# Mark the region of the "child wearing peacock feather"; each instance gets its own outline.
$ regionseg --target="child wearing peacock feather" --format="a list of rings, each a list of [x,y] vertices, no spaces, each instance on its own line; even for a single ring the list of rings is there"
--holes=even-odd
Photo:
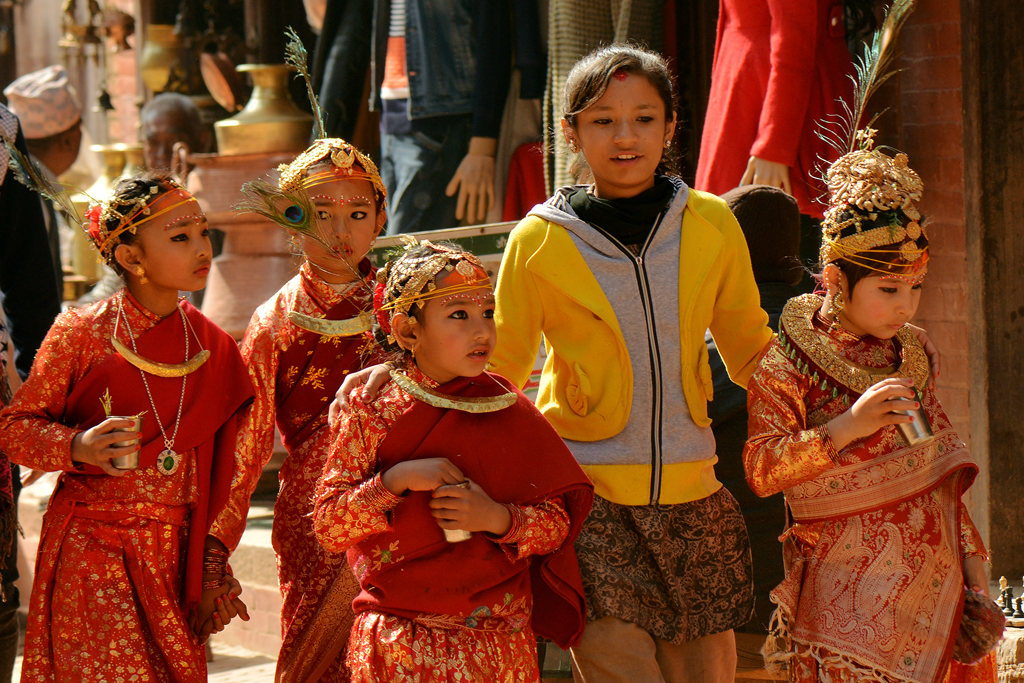
[[[254,312],[240,347],[256,390],[255,406],[241,427],[247,446],[236,488],[250,495],[275,448],[275,425],[280,433],[286,453],[280,472],[280,489],[275,505],[272,537],[282,598],[281,629],[283,640],[277,663],[277,681],[338,680],[346,675],[343,654],[352,621],[351,603],[358,589],[343,555],[327,551],[316,542],[311,523],[314,488],[324,466],[328,445],[326,422],[328,406],[345,375],[380,359],[370,336],[373,268],[366,257],[386,223],[386,191],[373,161],[345,140],[323,138],[318,104],[310,93],[316,117],[316,141],[291,162],[280,167],[278,181],[257,180],[243,186],[244,200],[238,210],[256,212],[286,229],[301,263],[298,273]],[[300,42],[293,36],[288,47],[288,59],[305,77],[306,58]],[[244,526],[245,514],[239,514],[238,534]]]

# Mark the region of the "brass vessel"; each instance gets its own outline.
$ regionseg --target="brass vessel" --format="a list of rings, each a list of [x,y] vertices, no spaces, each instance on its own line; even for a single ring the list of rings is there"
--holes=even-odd
[[[167,85],[173,68],[179,61],[182,49],[179,37],[174,34],[174,25],[151,24],[146,27],[144,46],[141,53],[139,66],[141,77],[147,88],[155,93],[162,92]]]
[[[287,87],[292,67],[282,64],[244,64],[237,67],[238,71],[250,73],[254,86],[251,97],[243,109],[237,114],[214,124],[219,153],[223,155],[258,154],[285,152],[300,152],[309,145],[312,126],[312,116],[299,109],[291,99]]]
[[[103,164],[103,170],[101,174],[85,192],[94,202],[103,202],[108,198],[126,163],[126,154],[123,144],[94,144],[89,148],[99,155]]]
[[[119,177],[114,182],[112,185],[116,185],[117,180],[128,178],[140,175],[146,172],[144,153],[142,144],[137,143],[131,144],[118,143],[116,146],[122,150],[125,155],[125,162]]]

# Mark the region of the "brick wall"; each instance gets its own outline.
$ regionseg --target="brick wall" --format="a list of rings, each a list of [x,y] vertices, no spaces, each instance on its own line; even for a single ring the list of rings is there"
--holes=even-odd
[[[911,166],[919,173],[926,184],[921,209],[926,218],[931,254],[929,274],[915,322],[926,329],[942,352],[941,374],[937,382],[939,399],[962,438],[970,445],[967,304],[966,220],[964,204],[963,131],[960,0],[932,0],[919,3],[901,34],[897,66],[902,70],[878,97],[871,111],[892,107],[880,120],[881,139],[908,154]],[[972,508],[981,516],[980,491],[975,490]]]
[[[880,119],[881,139],[908,154],[911,166],[921,175],[925,185],[924,198],[920,207],[927,220],[931,257],[929,272],[916,322],[927,329],[942,352],[942,369],[937,384],[940,398],[953,423],[965,440],[969,440],[966,290],[966,241],[963,187],[963,121],[961,91],[961,54],[959,1],[954,0],[933,0],[918,5],[904,29],[900,41],[899,73],[875,101],[872,111],[888,106],[892,109]]]

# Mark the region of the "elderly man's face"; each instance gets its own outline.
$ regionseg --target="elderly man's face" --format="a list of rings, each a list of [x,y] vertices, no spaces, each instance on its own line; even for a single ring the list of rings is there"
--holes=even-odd
[[[147,169],[151,171],[170,171],[172,159],[172,150],[176,142],[184,142],[190,152],[198,152],[199,141],[189,129],[187,117],[179,111],[172,109],[164,109],[146,113],[142,123],[142,134],[144,149],[144,158]]]

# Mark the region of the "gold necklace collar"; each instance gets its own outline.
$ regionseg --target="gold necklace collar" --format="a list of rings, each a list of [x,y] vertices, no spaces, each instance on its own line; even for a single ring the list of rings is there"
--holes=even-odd
[[[878,381],[888,377],[907,377],[913,380],[919,390],[923,390],[928,382],[930,371],[927,355],[915,334],[906,327],[900,329],[894,337],[900,348],[900,364],[893,372],[871,371],[835,353],[821,338],[820,333],[814,326],[813,317],[822,305],[823,298],[811,293],[792,298],[784,307],[780,320],[779,340],[785,354],[795,363],[798,370],[805,374],[811,374],[812,381],[818,382],[815,366],[837,383],[857,394],[861,394]],[[827,381],[821,377],[822,385]]]
[[[128,347],[117,338],[117,327],[123,315],[127,326],[129,324],[127,316],[123,311],[124,292],[119,297],[117,317],[115,321],[115,328],[110,338],[113,347],[125,360],[138,369],[152,375],[167,378],[186,376],[199,369],[210,357],[210,351],[202,348],[196,355],[178,364],[165,363],[151,360],[140,355],[134,350]],[[180,305],[177,309],[182,318],[186,342],[186,355],[187,353],[187,338],[190,331],[199,344],[199,340]],[[130,338],[134,347],[134,334],[129,330]]]
[[[292,310],[288,315],[290,321],[302,329],[327,337],[346,336],[354,336],[369,331],[372,326],[373,316],[368,312],[363,312],[353,318],[342,320],[333,320],[306,315]]]
[[[452,409],[470,413],[486,413],[499,411],[514,404],[518,398],[515,392],[509,392],[491,397],[457,397],[441,393],[418,383],[398,368],[390,368],[390,377],[400,388],[417,399],[432,406],[445,409]]]

